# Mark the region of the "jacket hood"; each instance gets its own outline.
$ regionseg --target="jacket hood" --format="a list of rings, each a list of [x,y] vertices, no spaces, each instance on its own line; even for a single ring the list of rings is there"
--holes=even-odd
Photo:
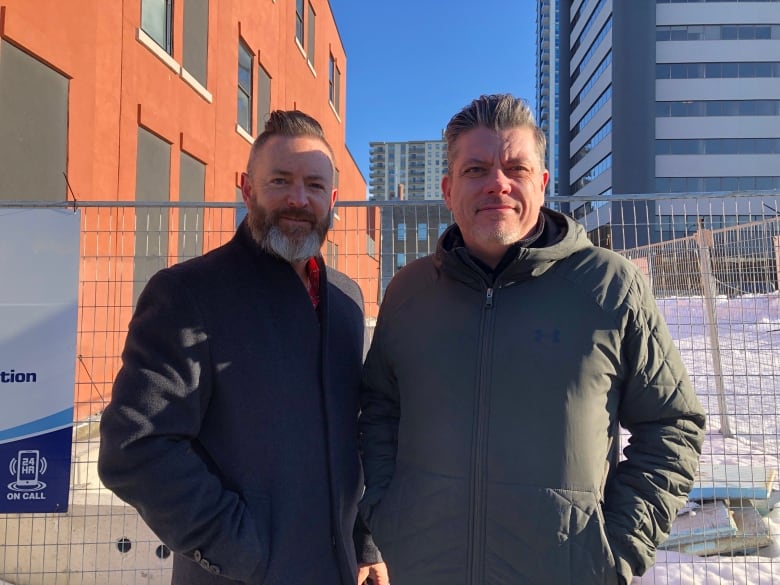
[[[547,225],[541,237],[553,240],[539,247],[521,247],[517,249],[516,256],[504,270],[494,278],[496,284],[507,285],[517,281],[539,276],[547,271],[558,261],[564,259],[581,250],[592,246],[583,227],[575,221],[563,214],[543,207],[541,211]],[[452,224],[439,238],[434,256],[434,262],[437,267],[456,279],[474,286],[482,287],[491,280],[481,267],[473,260],[465,247],[461,231],[457,224]]]

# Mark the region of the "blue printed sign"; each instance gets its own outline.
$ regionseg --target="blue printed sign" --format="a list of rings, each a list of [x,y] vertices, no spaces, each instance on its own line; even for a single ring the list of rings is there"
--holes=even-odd
[[[67,512],[70,481],[76,345],[80,224],[80,213],[63,210],[2,208],[0,214],[0,368],[0,513],[45,512]]]

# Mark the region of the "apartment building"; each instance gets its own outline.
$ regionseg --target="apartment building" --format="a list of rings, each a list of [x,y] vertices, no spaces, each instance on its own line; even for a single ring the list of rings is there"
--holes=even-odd
[[[381,276],[380,293],[383,293],[395,273],[409,262],[433,252],[438,237],[453,219],[442,200],[441,179],[447,171],[447,150],[444,141],[370,142],[370,194],[372,199],[380,201],[392,201],[393,205],[381,206]],[[413,202],[428,202],[416,206]]]
[[[447,168],[446,142],[442,140],[434,141],[378,142],[370,142],[370,196],[376,200],[388,200],[396,198],[402,198],[410,200],[432,200],[441,199],[441,179]]]
[[[780,190],[780,33],[780,3],[776,0],[751,1],[697,0],[645,0],[625,3],[615,0],[539,0],[537,4],[537,114],[549,140],[548,163],[557,182],[550,195],[583,197],[584,204],[571,204],[571,210],[583,220],[597,211],[599,219],[594,228],[609,221],[609,196],[641,193],[695,193]],[[671,225],[673,213],[649,209],[640,212],[623,207],[610,211],[651,226],[652,240],[690,233],[699,227],[695,217],[690,225]],[[736,214],[711,214],[719,218],[711,228],[753,220],[749,208],[760,209],[760,203],[747,200]],[[641,243],[628,240],[614,243],[619,247]]]

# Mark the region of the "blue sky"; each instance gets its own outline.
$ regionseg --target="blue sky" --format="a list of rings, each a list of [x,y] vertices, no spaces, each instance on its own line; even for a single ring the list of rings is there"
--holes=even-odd
[[[534,108],[535,66],[535,0],[329,0],[347,56],[346,132],[348,145],[367,182],[369,173],[368,142],[374,141],[438,140],[450,117],[480,94],[506,92],[528,99]]]

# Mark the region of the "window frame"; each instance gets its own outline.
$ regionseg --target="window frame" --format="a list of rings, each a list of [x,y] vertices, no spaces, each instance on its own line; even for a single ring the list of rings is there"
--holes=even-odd
[[[140,29],[164,51],[171,56],[173,55],[173,0],[156,0],[155,5],[150,4],[151,0],[141,0]],[[158,38],[156,31],[151,29],[148,19],[144,20],[146,15],[148,17],[155,12],[161,2],[165,11],[162,34],[165,35],[163,39]],[[147,10],[143,10],[146,4]]]
[[[253,135],[253,121],[254,87],[253,89],[255,55],[247,44],[243,39],[239,38],[237,68],[237,111],[236,124],[251,135]],[[249,78],[245,88],[242,84],[242,57],[249,56],[249,66],[243,69],[248,72]],[[248,100],[246,109],[247,125],[242,124],[240,103],[243,95]]]

